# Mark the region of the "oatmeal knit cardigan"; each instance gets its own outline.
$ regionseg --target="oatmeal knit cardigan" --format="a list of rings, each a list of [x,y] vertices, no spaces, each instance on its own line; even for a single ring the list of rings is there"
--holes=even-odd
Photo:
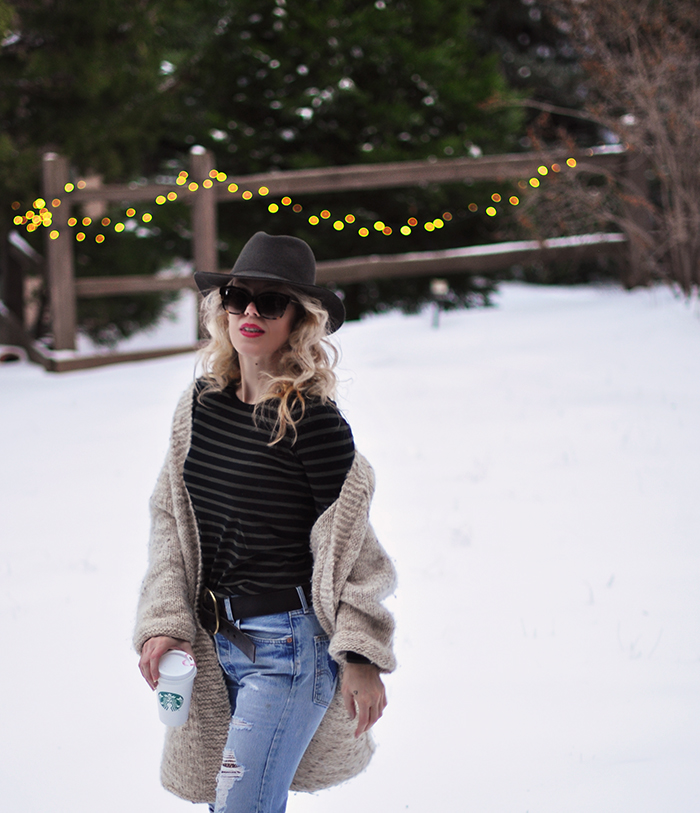
[[[191,641],[198,669],[189,717],[184,727],[167,728],[160,779],[167,790],[194,803],[214,802],[216,780],[230,720],[229,699],[211,636],[201,626],[196,603],[202,587],[202,563],[196,519],[182,475],[190,441],[194,387],[184,393],[175,412],[169,449],[150,502],[152,520],[148,568],[142,586],[133,641],[138,653],[147,639],[157,636],[168,636]],[[313,607],[324,630],[330,637],[330,655],[343,666],[346,651],[363,654],[384,672],[392,672],[396,664],[392,649],[393,617],[380,602],[394,590],[395,572],[389,557],[378,542],[367,517],[374,488],[374,473],[368,462],[357,452],[338,499],[319,518],[311,531],[311,547],[314,558],[312,583]],[[375,746],[369,734],[354,738],[355,723],[349,718],[338,690],[299,766],[291,790],[312,791],[338,784],[358,774],[368,765]]]

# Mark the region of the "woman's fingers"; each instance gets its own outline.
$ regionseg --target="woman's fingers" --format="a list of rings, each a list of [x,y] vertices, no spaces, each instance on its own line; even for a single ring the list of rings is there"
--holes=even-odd
[[[158,636],[147,640],[144,644],[142,648],[139,664],[139,668],[144,678],[152,690],[156,689],[159,677],[158,666],[161,658],[167,651],[175,649],[181,649],[194,657],[191,644],[187,641],[166,636]]]
[[[357,724],[355,735],[357,737],[369,730],[382,715],[383,711],[387,704],[385,691],[378,668],[371,664],[361,664],[347,663],[343,675],[341,690],[345,706],[351,719],[357,718]]]
[[[356,715],[356,709],[355,700],[352,694],[341,691],[345,707],[348,712],[350,719],[354,719]]]

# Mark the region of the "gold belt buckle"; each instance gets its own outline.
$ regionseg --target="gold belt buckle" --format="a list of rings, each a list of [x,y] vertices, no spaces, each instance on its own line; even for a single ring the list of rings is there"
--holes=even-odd
[[[207,588],[207,591],[211,597],[214,607],[215,617],[216,621],[216,625],[213,635],[215,635],[219,632],[220,624],[218,605],[216,597],[212,590]]]

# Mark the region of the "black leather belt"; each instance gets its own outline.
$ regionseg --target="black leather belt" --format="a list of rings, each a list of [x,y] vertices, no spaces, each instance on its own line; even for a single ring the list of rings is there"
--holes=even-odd
[[[238,621],[249,617],[275,614],[312,606],[310,584],[295,588],[289,588],[260,595],[227,597],[216,594],[208,588],[204,588],[200,604],[200,618],[205,629],[214,635],[220,633],[248,657],[251,661],[255,662],[255,644],[251,638],[239,629],[237,625],[229,621],[225,601],[229,602],[234,621]]]

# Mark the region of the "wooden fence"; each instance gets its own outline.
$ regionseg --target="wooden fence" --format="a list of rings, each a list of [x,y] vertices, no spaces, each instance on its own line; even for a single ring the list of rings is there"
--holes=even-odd
[[[193,260],[195,271],[219,271],[217,256],[217,204],[223,201],[247,200],[246,192],[267,188],[270,196],[294,195],[486,180],[506,182],[537,176],[538,167],[576,158],[576,171],[606,173],[622,176],[641,187],[640,168],[623,147],[595,147],[579,152],[533,153],[285,171],[228,178],[225,186],[214,183],[210,177],[214,169],[213,155],[198,146],[191,149],[188,184],[105,185],[95,189],[79,188],[66,195],[70,177],[68,160],[54,153],[45,154],[43,164],[43,194],[52,213],[52,229],[46,229],[45,269],[55,350],[44,350],[27,336],[20,320],[9,320],[0,313],[0,319],[34,359],[50,370],[62,371],[171,354],[192,349],[179,347],[138,353],[116,353],[82,357],[70,352],[75,350],[77,298],[178,290],[195,287],[192,278],[167,278],[151,276],[95,277],[74,277],[74,231],[69,225],[73,207],[105,202],[132,204],[176,191],[178,200],[191,204]],[[317,280],[322,283],[345,283],[382,278],[427,275],[443,276],[455,273],[482,273],[537,260],[573,260],[618,251],[627,238],[623,235],[603,234],[543,241],[524,241],[439,251],[342,259],[318,263]]]

